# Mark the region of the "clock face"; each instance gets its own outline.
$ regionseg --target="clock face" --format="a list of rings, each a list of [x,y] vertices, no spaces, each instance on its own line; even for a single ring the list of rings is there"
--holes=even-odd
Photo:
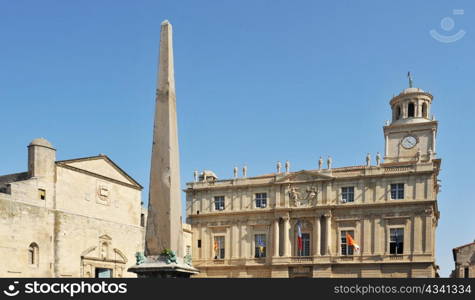
[[[417,139],[413,136],[408,136],[404,137],[401,143],[401,144],[404,148],[409,149],[413,148],[417,143]]]

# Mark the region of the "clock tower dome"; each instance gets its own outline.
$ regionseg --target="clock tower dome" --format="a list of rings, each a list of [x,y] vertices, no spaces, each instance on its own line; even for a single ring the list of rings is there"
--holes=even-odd
[[[409,87],[404,90],[398,95],[389,100],[392,111],[392,121],[384,126],[385,146],[385,153],[384,157],[385,163],[417,161],[430,161],[435,158],[436,150],[436,138],[438,122],[433,117],[429,119],[431,105],[434,97],[429,93],[417,88],[412,87],[412,80],[409,73]]]

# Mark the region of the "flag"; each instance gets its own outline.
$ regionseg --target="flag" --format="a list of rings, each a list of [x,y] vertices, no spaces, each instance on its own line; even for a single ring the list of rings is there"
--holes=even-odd
[[[260,238],[259,236],[258,241],[258,246],[259,252],[259,256],[262,256],[264,253],[264,247],[265,247],[264,243],[261,236]]]
[[[218,241],[216,238],[214,241],[214,249],[217,254],[219,248]]]
[[[298,246],[298,250],[301,251],[302,251],[303,247],[302,234],[301,227],[301,223],[302,222],[298,221],[297,226],[297,234]]]
[[[349,233],[346,233],[346,237],[347,243],[348,245],[353,247],[356,252],[359,252],[360,248],[358,244],[356,244],[356,243],[352,237]]]

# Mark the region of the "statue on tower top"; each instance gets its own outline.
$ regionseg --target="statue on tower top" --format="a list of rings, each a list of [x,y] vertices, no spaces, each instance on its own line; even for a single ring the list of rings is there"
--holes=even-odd
[[[409,84],[409,88],[412,88],[413,86],[413,81],[411,72],[408,72],[407,76],[408,78]]]

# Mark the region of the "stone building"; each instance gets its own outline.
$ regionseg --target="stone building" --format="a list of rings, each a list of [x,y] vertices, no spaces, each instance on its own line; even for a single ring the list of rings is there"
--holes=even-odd
[[[475,239],[474,242],[458,247],[453,249],[453,256],[455,264],[455,268],[452,273],[450,277],[459,278],[475,278]]]
[[[433,96],[412,86],[391,99],[392,121],[384,125],[385,151],[383,158],[378,152],[375,165],[368,153],[365,165],[333,168],[331,156],[327,159],[325,168],[321,157],[315,169],[290,172],[290,162],[285,162],[285,171],[279,161],[276,173],[252,177],[246,177],[247,167],[243,167],[243,176],[239,178],[237,168],[234,169],[234,178],[221,180],[211,171],[195,172],[195,182],[187,183],[187,220],[191,224],[193,263],[200,271],[200,277],[435,277],[437,267],[435,263],[435,230],[439,216],[437,202],[438,178],[441,162],[436,156],[436,137],[438,122],[429,117]]]
[[[128,175],[110,159],[104,155],[61,161],[56,161],[56,151],[47,140],[40,138],[31,142],[28,147],[28,172],[0,176],[0,277],[135,277],[135,274],[127,272],[128,267],[135,264],[135,253],[144,250],[144,227],[146,214],[141,205],[141,185]]]

